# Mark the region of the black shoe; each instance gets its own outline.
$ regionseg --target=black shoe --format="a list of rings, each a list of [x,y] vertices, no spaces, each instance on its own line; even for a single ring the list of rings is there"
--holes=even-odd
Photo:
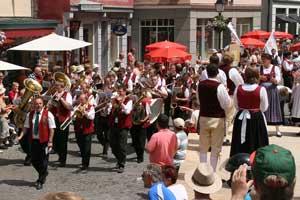
[[[300,132],[296,134],[296,136],[300,136]]]
[[[0,145],[0,149],[1,149],[5,150],[9,148],[5,145]]]
[[[31,164],[31,158],[30,157],[26,157],[24,162],[24,166],[30,166]]]
[[[37,190],[41,190],[43,188],[43,184],[41,182],[37,182],[36,187]]]
[[[120,168],[116,171],[119,173],[123,173],[124,171],[124,167],[118,167]]]
[[[87,166],[83,166],[80,168],[80,172],[84,174],[86,174],[88,171],[88,167]]]
[[[141,163],[145,160],[142,158],[138,158],[137,161],[137,163]]]
[[[66,167],[66,163],[64,162],[60,162],[58,166],[61,167]]]

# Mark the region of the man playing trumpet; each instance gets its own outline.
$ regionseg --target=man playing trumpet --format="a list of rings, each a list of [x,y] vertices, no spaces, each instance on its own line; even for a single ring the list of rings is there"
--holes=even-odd
[[[53,142],[53,147],[56,153],[58,153],[59,159],[59,166],[61,167],[65,167],[66,163],[67,155],[67,148],[69,131],[69,127],[68,127],[63,130],[59,128],[62,123],[68,118],[69,118],[71,113],[72,107],[72,97],[70,93],[65,90],[66,86],[66,82],[64,82],[56,80],[55,84],[56,94],[51,98],[58,102],[59,103],[53,103],[49,105],[49,109],[53,114],[55,118],[56,126],[57,127],[55,130]]]
[[[130,129],[132,125],[131,118],[132,105],[133,105],[132,101],[130,97],[126,96],[126,86],[122,85],[120,86],[119,87],[118,92],[119,96],[113,99],[112,106],[112,110],[110,114],[109,119],[111,129],[110,138],[110,145],[113,153],[117,160],[117,166],[118,173],[123,173],[124,171],[125,164],[126,160],[126,154],[127,138],[129,130]]]
[[[89,105],[88,96],[85,94],[81,94],[79,97],[79,102],[78,113],[79,111],[81,116],[77,116],[75,119],[74,126],[75,134],[77,143],[79,147],[82,159],[82,166],[81,168],[82,172],[86,172],[89,166],[90,160],[91,151],[92,135],[94,132],[94,124],[95,112],[94,108],[90,103]]]

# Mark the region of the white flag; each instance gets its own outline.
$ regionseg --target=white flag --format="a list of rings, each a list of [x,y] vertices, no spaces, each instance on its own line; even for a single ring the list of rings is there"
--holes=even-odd
[[[231,32],[231,40],[235,42],[237,44],[242,47],[243,45],[240,40],[237,34],[235,29],[234,28],[232,22],[229,22],[227,26]]]
[[[276,53],[278,53],[278,49],[275,37],[274,36],[274,32],[272,32],[269,37],[269,38],[266,43],[264,49],[265,49],[265,53],[267,53],[271,55],[273,54],[271,52],[273,48],[274,49],[276,50]]]

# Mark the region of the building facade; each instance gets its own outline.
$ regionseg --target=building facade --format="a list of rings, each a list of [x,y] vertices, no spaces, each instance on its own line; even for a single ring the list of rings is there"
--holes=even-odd
[[[67,33],[69,37],[86,41],[91,43],[94,45],[85,48],[83,52],[77,51],[77,55],[75,57],[79,58],[78,62],[89,62],[93,64],[100,64],[102,74],[106,73],[118,57],[119,53],[124,52],[126,55],[131,40],[130,21],[133,15],[133,0],[71,0],[71,9],[69,14],[65,16],[65,22],[68,28]],[[119,27],[122,27],[123,32],[121,35]]]
[[[208,20],[218,14],[215,9],[215,0],[200,1],[194,0],[136,0],[134,4],[134,16],[132,22],[132,46],[137,49],[138,58],[142,59],[145,52],[145,46],[151,43],[166,40],[174,41],[185,45],[188,47],[188,51],[192,54],[193,60],[200,56],[204,59],[207,59],[207,50],[213,48],[219,48],[220,39],[222,48],[231,42],[231,37],[229,31],[222,32],[220,37],[218,32],[209,30],[206,27]],[[243,0],[233,0],[231,1],[226,1],[225,9],[222,14],[226,17],[231,18],[239,36],[253,29],[261,29],[261,0],[255,0],[251,1]]]
[[[298,35],[300,32],[300,1],[298,0],[264,0],[262,3],[262,28],[269,31],[280,31],[287,32],[294,35]]]

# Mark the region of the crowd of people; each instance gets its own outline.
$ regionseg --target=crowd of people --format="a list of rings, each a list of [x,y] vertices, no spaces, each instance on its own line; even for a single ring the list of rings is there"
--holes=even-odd
[[[269,133],[266,125],[276,125],[276,136],[283,137],[279,127],[286,124],[299,126],[300,120],[300,66],[295,52],[284,51],[281,56],[273,49],[272,55],[255,50],[250,53],[246,49],[242,55],[238,66],[233,66],[234,56],[228,51],[214,51],[208,63],[198,60],[194,66],[189,60],[180,64],[140,62],[136,60],[134,48],[126,57],[122,52],[107,75],[100,75],[100,66],[91,64],[79,65],[75,64],[69,67],[54,66],[51,71],[45,71],[39,66],[35,66],[31,74],[20,73],[8,92],[3,84],[4,73],[0,72],[0,128],[0,148],[5,149],[9,146],[19,142],[26,155],[24,165],[32,165],[38,173],[36,189],[42,189],[48,175],[48,164],[49,154],[54,153],[58,155],[58,167],[65,167],[67,163],[68,141],[70,130],[70,125],[73,124],[76,141],[83,161],[79,173],[87,173],[90,163],[92,139],[94,134],[103,148],[101,156],[106,160],[109,148],[116,159],[116,172],[123,173],[126,166],[126,151],[128,135],[131,136],[138,163],[144,162],[145,151],[149,154],[150,162],[143,174],[144,186],[149,188],[149,199],[188,199],[184,186],[175,184],[180,166],[185,160],[188,143],[187,134],[199,134],[199,166],[192,172],[186,175],[186,182],[195,190],[195,199],[209,198],[209,194],[218,191],[223,184],[216,171],[223,145],[231,145],[230,157],[243,152],[250,154],[256,151],[253,168],[254,180],[258,180],[255,189],[265,188],[256,192],[263,197],[265,191],[273,192],[267,189],[271,184],[275,187],[293,187],[294,179],[292,174],[279,180],[258,164],[269,157],[278,155],[285,154],[287,150],[269,145]],[[239,199],[248,188],[245,182],[245,166],[241,166],[233,175],[233,199]],[[233,124],[231,144],[227,141]],[[268,155],[272,152],[269,148],[273,148],[274,155]],[[212,152],[208,163],[208,152]]]

